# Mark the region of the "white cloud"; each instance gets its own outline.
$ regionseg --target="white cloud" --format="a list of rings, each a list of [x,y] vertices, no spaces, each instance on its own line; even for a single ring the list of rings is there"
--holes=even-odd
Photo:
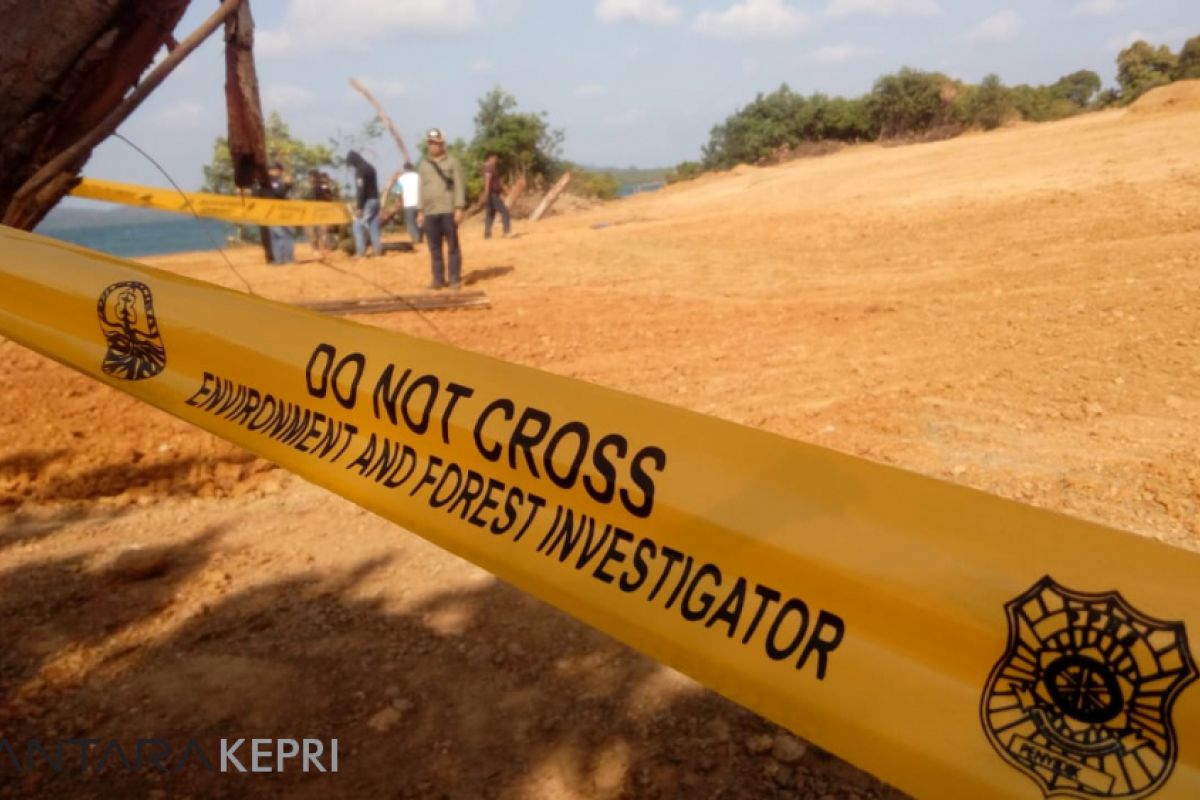
[[[323,0],[290,0],[282,23],[278,29],[260,31],[256,38],[256,52],[263,57],[304,55],[322,52],[352,50],[414,34],[425,36],[449,36],[463,33],[480,24],[480,14],[475,0],[390,0],[381,3],[376,0],[337,0],[332,4]]]
[[[486,58],[480,58],[473,61],[469,64],[468,69],[471,73],[478,74],[487,74],[492,72],[496,69],[494,62]]]
[[[360,76],[356,79],[378,98],[391,99],[403,97],[408,93],[409,87],[404,81],[392,79],[388,80],[365,77]],[[351,87],[350,91],[359,96]]]
[[[292,85],[269,84],[263,88],[262,93],[264,111],[274,110],[285,111],[303,108],[310,104],[313,99],[313,93],[304,88]]]
[[[968,31],[965,36],[967,42],[973,44],[996,43],[1012,41],[1017,37],[1023,25],[1023,21],[1017,12],[1011,9],[999,12],[983,20]]]
[[[193,126],[205,117],[204,109],[200,104],[188,101],[176,103],[156,112],[153,116],[153,122],[160,126],[168,128],[188,128]]]
[[[608,88],[594,84],[577,86],[574,90],[574,96],[582,98],[592,98],[602,96],[608,94]]]
[[[930,17],[938,15],[943,11],[938,0],[831,0],[826,13],[832,17],[844,17],[857,15],[887,17],[911,16],[916,17]]]
[[[1081,0],[1072,7],[1070,15],[1074,17],[1102,17],[1114,15],[1128,8],[1130,4],[1129,0]]]
[[[598,0],[595,7],[596,17],[602,22],[610,24],[622,22],[636,22],[659,25],[671,24],[682,16],[682,9],[674,5],[668,0]]]
[[[824,46],[812,52],[809,57],[813,61],[820,63],[844,63],[863,59],[875,55],[873,50],[847,42],[843,43]]]
[[[698,15],[693,28],[702,34],[719,38],[743,40],[761,40],[789,38],[807,29],[812,21],[809,15],[780,0],[741,0],[722,12],[703,12]]]

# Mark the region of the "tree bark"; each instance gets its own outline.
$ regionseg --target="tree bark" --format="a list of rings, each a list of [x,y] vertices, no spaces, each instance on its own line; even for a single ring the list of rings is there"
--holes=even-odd
[[[252,189],[257,183],[266,183],[269,155],[266,150],[266,136],[253,52],[254,26],[249,0],[245,0],[235,15],[225,21],[226,96],[228,123],[228,144],[232,160],[234,184],[241,189]]]
[[[0,0],[0,110],[0,219],[21,228],[32,229],[70,188],[91,154],[90,146],[13,208],[14,195],[39,170],[95,129],[127,96],[172,34],[190,0],[160,0],[150,3],[127,0],[58,0],[52,3],[34,3],[23,0]]]

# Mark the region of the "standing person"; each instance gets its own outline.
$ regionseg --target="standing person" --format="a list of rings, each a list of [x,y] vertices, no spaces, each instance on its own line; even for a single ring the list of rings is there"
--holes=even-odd
[[[357,257],[363,257],[366,249],[366,236],[369,232],[371,246],[375,256],[382,255],[380,220],[380,200],[376,170],[370,163],[366,162],[358,152],[351,150],[346,157],[346,162],[354,168],[356,180],[356,214],[353,223],[353,232]]]
[[[466,206],[466,182],[462,166],[457,158],[447,153],[442,132],[435,128],[429,130],[427,136],[428,156],[419,164],[420,194],[418,221],[428,240],[432,271],[431,289],[437,290],[448,286],[452,289],[461,289],[461,254],[458,231]],[[444,239],[447,245],[448,273],[443,258],[442,245]]]
[[[504,187],[498,170],[498,154],[491,152],[486,156],[482,169],[486,207],[484,234],[485,239],[491,238],[491,232],[495,217],[497,213],[501,215],[503,234],[506,238],[511,232],[510,213],[503,199]]]
[[[294,262],[294,239],[292,229],[288,227],[270,226],[269,231],[273,264],[280,266]],[[286,179],[282,165],[277,161],[271,164],[268,171],[268,183],[263,189],[263,196],[274,199],[286,199],[290,194],[292,187],[291,182]]]
[[[309,199],[321,202],[332,202],[334,198],[332,182],[327,174],[314,169],[309,171]],[[309,229],[310,242],[315,256],[320,259],[322,253],[325,248],[329,230],[329,226],[323,225],[316,225]]]
[[[405,162],[402,173],[398,181],[402,197],[405,224],[411,240],[414,245],[419,244],[423,238],[422,230],[417,221],[420,205],[420,178],[412,162]]]

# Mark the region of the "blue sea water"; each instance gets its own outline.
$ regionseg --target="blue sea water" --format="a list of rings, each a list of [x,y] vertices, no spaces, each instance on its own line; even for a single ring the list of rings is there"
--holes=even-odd
[[[40,229],[38,233],[110,254],[123,257],[137,257],[182,252],[215,250],[225,246],[227,238],[234,233],[234,226],[217,220],[183,218],[162,221],[106,226]]]
[[[127,224],[39,228],[38,233],[120,257],[132,258],[173,253],[216,250],[226,246],[228,238],[234,235],[236,226],[216,220],[181,217],[159,221],[155,220]],[[618,196],[622,197],[662,188],[662,183],[622,184]]]
[[[651,182],[653,183],[632,184],[630,183],[622,184],[618,190],[617,197],[622,198],[645,192],[654,191],[665,187],[665,182]]]

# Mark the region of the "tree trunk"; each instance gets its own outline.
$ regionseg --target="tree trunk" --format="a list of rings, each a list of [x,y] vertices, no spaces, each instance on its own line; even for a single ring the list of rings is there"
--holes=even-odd
[[[568,171],[559,179],[539,204],[531,216],[531,221],[536,222],[540,220],[550,209],[568,185],[572,174]]]
[[[32,229],[72,186],[92,152],[88,150],[15,208],[12,196],[32,175],[98,125],[122,102],[172,35],[190,0],[158,0],[152,3],[129,0],[57,0],[51,3],[36,3],[25,0],[0,0],[0,109],[0,217],[19,228]]]
[[[264,124],[253,53],[254,25],[249,2],[243,2],[237,13],[226,21],[225,34],[226,81],[225,86],[228,120],[228,142],[233,168],[234,184],[241,189],[250,189],[267,180],[268,159]]]
[[[522,174],[510,189],[504,200],[506,207],[512,210],[513,206],[523,193],[527,186],[526,176]]]

